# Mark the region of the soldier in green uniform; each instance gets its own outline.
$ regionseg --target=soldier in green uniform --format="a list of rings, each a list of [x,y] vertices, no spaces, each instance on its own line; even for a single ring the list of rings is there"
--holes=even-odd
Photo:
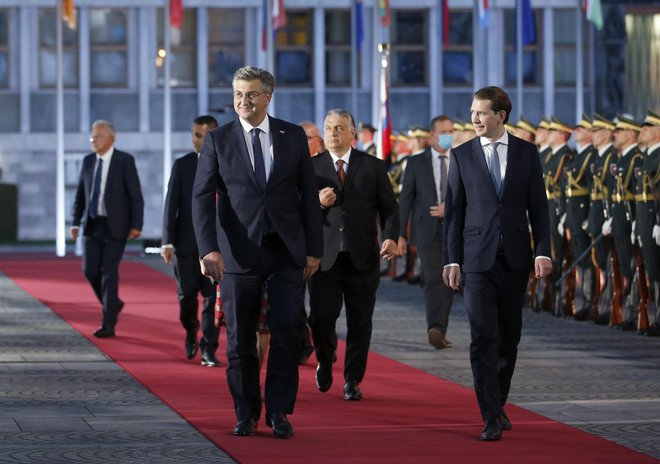
[[[608,191],[606,185],[606,176],[610,168],[611,163],[616,162],[617,154],[613,144],[613,132],[616,126],[613,122],[596,113],[595,112],[592,127],[592,142],[597,151],[596,156],[592,156],[590,166],[590,201],[587,230],[592,240],[598,240],[593,249],[593,256],[599,283],[596,289],[599,296],[598,315],[594,322],[600,325],[608,325],[611,317],[612,295],[611,244],[611,237],[600,236],[605,218],[609,216],[609,204]]]
[[[635,233],[640,243],[645,267],[654,298],[655,314],[654,323],[645,331],[650,336],[660,336],[660,116],[653,111],[649,110],[643,124],[638,142],[646,147],[641,168],[636,176],[635,193],[635,204],[636,210]]]
[[[577,153],[567,165],[564,182],[564,192],[566,200],[566,210],[559,223],[559,232],[563,233],[564,229],[569,240],[573,262],[584,253],[591,244],[591,240],[586,230],[589,210],[589,181],[590,174],[589,169],[592,159],[597,155],[592,144],[592,121],[584,113],[573,133],[573,136],[577,146]],[[575,320],[594,320],[597,316],[597,302],[595,298],[595,290],[596,282],[595,269],[590,255],[579,261],[576,266],[574,272],[579,272],[582,292],[582,305],[575,310],[574,315]],[[575,307],[574,300],[571,305]]]
[[[548,196],[553,267],[552,279],[555,283],[561,275],[564,256],[568,249],[565,243],[565,237],[559,231],[559,222],[565,211],[566,201],[564,194],[566,174],[569,165],[574,155],[572,149],[568,147],[567,142],[573,130],[570,126],[553,117],[550,125],[548,139],[550,150],[543,161],[546,191],[547,198]],[[555,316],[560,317],[564,315],[573,315],[572,300],[569,294],[570,279],[565,279],[560,292],[554,291],[554,305],[553,312]]]
[[[634,174],[636,169],[640,169],[643,161],[643,156],[637,144],[637,140],[641,129],[640,125],[631,118],[618,114],[614,134],[614,146],[618,154],[617,163],[611,163],[606,180],[606,185],[609,192],[610,204],[610,218],[603,224],[603,234],[612,235],[615,249],[618,259],[619,272],[622,278],[621,287],[621,305],[624,311],[622,322],[612,317],[611,324],[625,330],[634,330],[637,326],[637,310],[636,303],[639,297],[637,290],[633,291],[633,277],[635,277],[634,247],[631,239],[632,223],[635,219],[635,204],[634,200],[635,180]]]

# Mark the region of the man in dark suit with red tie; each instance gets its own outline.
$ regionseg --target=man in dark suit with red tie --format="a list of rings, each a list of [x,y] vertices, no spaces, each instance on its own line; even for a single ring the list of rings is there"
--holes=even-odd
[[[194,120],[191,129],[194,151],[176,160],[173,164],[164,206],[163,233],[161,255],[166,263],[173,263],[180,309],[179,319],[186,332],[184,344],[187,359],[193,359],[201,345],[201,366],[218,367],[222,365],[215,355],[218,345],[219,330],[215,326],[215,311],[216,291],[214,283],[200,272],[199,255],[193,227],[192,214],[192,192],[198,161],[206,134],[218,126],[217,121],[211,116],[200,116]],[[198,292],[204,298],[201,318],[202,339],[198,343],[197,334],[201,324],[198,318]]]
[[[276,437],[289,438],[295,433],[286,415],[293,412],[298,386],[298,363],[300,356],[300,313],[303,278],[307,279],[317,271],[322,251],[321,208],[306,137],[302,127],[268,116],[267,109],[275,84],[273,76],[265,70],[248,66],[236,71],[232,80],[234,105],[239,118],[209,133],[206,138],[198,164],[193,193],[193,220],[199,251],[205,274],[221,282],[227,329],[227,382],[234,401],[237,422],[232,433],[239,436],[254,435],[261,412],[261,397],[259,381],[259,364],[256,347],[256,330],[262,292],[262,283],[266,283],[269,301],[267,323],[271,336],[265,387],[266,422]]]
[[[365,374],[372,329],[372,318],[380,276],[379,265],[381,256],[389,260],[395,256],[399,227],[398,207],[383,161],[350,147],[355,134],[355,124],[352,115],[345,110],[335,109],[327,113],[324,124],[324,140],[327,151],[312,159],[319,189],[319,200],[323,209],[323,254],[320,271],[309,281],[310,303],[310,321],[317,360],[316,383],[321,392],[327,392],[332,384],[332,365],[337,343],[335,325],[344,303],[346,307],[347,332],[344,371],[344,400],[362,400],[362,393],[358,387]],[[382,235],[383,243],[379,248],[377,224],[379,218],[383,227]]]
[[[114,148],[115,136],[115,129],[108,121],[99,120],[93,123],[90,141],[95,151],[84,158],[79,181],[74,200],[72,222],[70,234],[74,241],[78,238],[80,226],[84,228],[83,272],[103,307],[103,315],[101,325],[93,334],[99,338],[114,337],[119,313],[124,308],[124,302],[118,297],[118,268],[127,241],[140,237],[143,223],[144,203],[138,175],[133,156]]]
[[[480,438],[486,441],[500,440],[501,432],[512,427],[503,409],[507,398],[515,365],[522,324],[522,309],[529,272],[533,265],[537,279],[551,273],[549,217],[541,166],[535,146],[506,132],[504,126],[508,121],[512,106],[507,93],[497,87],[487,87],[475,92],[471,108],[471,119],[478,137],[453,149],[450,156],[449,183],[445,205],[444,280],[454,291],[462,287],[471,330],[470,358],[478,403],[485,426]],[[534,251],[530,243],[529,225],[533,235]]]

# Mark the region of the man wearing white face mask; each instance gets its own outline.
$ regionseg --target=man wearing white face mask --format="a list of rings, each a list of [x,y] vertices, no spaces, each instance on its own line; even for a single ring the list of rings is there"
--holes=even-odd
[[[400,224],[400,236],[398,244],[398,254],[404,253],[409,239],[417,248],[417,252],[421,261],[426,309],[428,342],[437,349],[449,348],[452,344],[445,337],[448,324],[448,318],[453,299],[453,291],[444,284],[442,277],[443,266],[442,251],[442,240],[444,209],[444,196],[446,192],[449,163],[449,153],[453,140],[453,124],[449,117],[442,115],[436,117],[431,121],[432,145],[419,155],[410,157],[408,163],[399,200]],[[410,221],[411,237],[408,238],[407,227]]]

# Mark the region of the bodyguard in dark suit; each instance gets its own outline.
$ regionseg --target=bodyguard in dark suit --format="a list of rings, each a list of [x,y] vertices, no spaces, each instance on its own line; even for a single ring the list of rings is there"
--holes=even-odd
[[[363,398],[359,386],[365,374],[372,329],[372,318],[380,277],[379,256],[389,259],[395,256],[399,229],[397,204],[383,161],[350,147],[355,134],[355,123],[352,115],[345,110],[335,109],[327,113],[324,124],[324,142],[328,150],[312,159],[319,189],[318,195],[323,211],[323,254],[320,271],[309,281],[310,303],[310,322],[318,365],[316,375],[317,386],[321,392],[328,391],[332,383],[332,362],[336,347],[335,324],[344,303],[346,307],[347,332],[344,371],[344,399],[359,400]],[[379,251],[377,222],[380,217],[383,242]]]
[[[449,159],[449,150],[452,145],[453,123],[449,117],[442,115],[431,120],[432,145],[422,153],[409,158],[399,199],[400,233],[398,244],[398,253],[402,255],[406,252],[408,237],[411,244],[416,246],[417,254],[421,260],[426,313],[428,342],[437,349],[443,349],[452,346],[446,337],[449,314],[453,299],[453,291],[444,284],[442,277],[443,268],[442,249],[442,234]],[[410,224],[411,237],[408,236],[408,224]]]
[[[262,283],[266,282],[269,301],[267,323],[271,336],[265,387],[266,423],[277,437],[288,438],[294,434],[286,415],[293,412],[298,386],[298,363],[300,355],[300,313],[303,278],[307,279],[317,270],[322,250],[321,212],[311,159],[303,129],[299,126],[268,116],[267,109],[275,85],[273,76],[267,71],[249,66],[237,70],[232,79],[234,106],[239,118],[207,134],[198,164],[193,193],[193,223],[205,274],[221,282],[227,329],[227,378],[238,421],[233,433],[240,436],[254,435],[261,408],[256,332],[260,307]]]
[[[462,285],[471,331],[470,358],[477,398],[485,425],[481,438],[486,441],[499,440],[503,429],[507,430],[512,427],[503,410],[508,394],[515,365],[522,324],[522,309],[528,275],[533,263],[536,277],[543,278],[551,272],[549,218],[542,171],[536,146],[507,133],[504,128],[511,110],[511,103],[507,94],[499,87],[486,87],[475,93],[471,108],[471,117],[478,137],[452,150],[449,172],[449,183],[445,207],[445,234],[444,251],[446,264],[443,275],[446,284],[457,291]],[[532,251],[528,225],[531,225],[534,247]]]
[[[93,334],[98,338],[114,337],[119,312],[123,309],[124,303],[118,296],[118,267],[123,254],[127,239],[135,239],[140,236],[143,223],[144,202],[133,155],[114,149],[115,129],[108,121],[99,120],[93,123],[90,141],[95,151],[84,158],[73,206],[72,226],[70,232],[72,239],[77,240],[81,225],[84,231],[83,272],[103,307],[101,327]]]
[[[184,345],[187,359],[193,359],[201,344],[201,365],[211,367],[217,367],[222,365],[215,355],[218,345],[219,330],[215,326],[215,312],[216,290],[212,281],[201,273],[198,249],[193,227],[192,214],[192,192],[196,170],[205,135],[218,126],[217,121],[211,116],[200,116],[194,120],[191,129],[194,151],[176,160],[173,164],[164,207],[163,231],[161,255],[166,263],[173,263],[180,309],[179,317],[186,334]],[[197,333],[200,327],[198,316],[198,292],[203,298],[201,325],[202,337],[200,343],[197,339]]]

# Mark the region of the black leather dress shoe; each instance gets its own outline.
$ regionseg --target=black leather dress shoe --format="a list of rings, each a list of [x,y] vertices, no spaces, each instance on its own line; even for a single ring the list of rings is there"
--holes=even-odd
[[[333,380],[332,371],[332,365],[330,364],[318,363],[316,371],[316,384],[320,392],[327,392],[330,388],[332,384]]]
[[[362,393],[359,388],[357,382],[347,382],[344,386],[344,399],[350,401],[359,401],[363,399]]]
[[[187,359],[191,359],[194,358],[199,349],[199,345],[196,339],[196,334],[192,333],[188,333],[186,336],[184,345],[185,347],[185,351]]]
[[[288,439],[294,435],[294,431],[285,414],[278,413],[274,414],[266,413],[266,425],[272,429],[275,436],[279,438]]]
[[[202,352],[201,359],[201,364],[202,366],[211,367],[220,367],[223,365],[222,364],[217,358],[214,354],[206,353],[207,352]]]
[[[481,440],[486,441],[495,441],[500,440],[502,431],[502,427],[500,418],[495,419],[490,419],[486,421],[485,426],[481,435]]]
[[[257,422],[253,419],[242,419],[237,422],[233,430],[233,434],[237,436],[250,436],[255,434],[257,427]]]
[[[502,430],[511,430],[512,428],[512,424],[510,420],[506,414],[504,410],[503,409],[500,417],[501,425]]]
[[[107,338],[114,337],[115,333],[114,329],[110,329],[103,327],[101,327],[95,331],[93,335],[98,338]]]

